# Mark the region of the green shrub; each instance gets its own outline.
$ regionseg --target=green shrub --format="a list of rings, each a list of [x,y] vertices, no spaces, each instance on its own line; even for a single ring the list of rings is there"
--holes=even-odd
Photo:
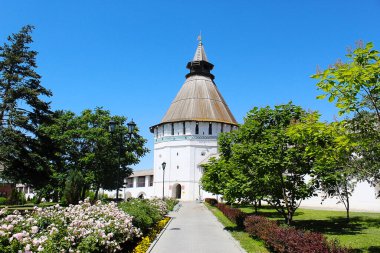
[[[95,192],[93,191],[86,191],[85,197],[90,199],[88,200],[92,203],[96,202],[95,201]]]
[[[11,205],[22,205],[26,203],[25,194],[23,192],[19,192],[17,189],[13,189],[9,198],[7,202]]]
[[[180,202],[177,199],[173,198],[165,198],[164,200],[166,203],[168,211],[172,211],[177,203]]]
[[[4,205],[7,204],[7,198],[3,197],[0,197],[0,205]]]
[[[79,202],[84,182],[84,180],[83,176],[81,172],[76,170],[71,170],[73,171],[70,171],[65,183],[64,196],[65,201],[69,204],[76,204]]]
[[[160,220],[161,220],[163,216],[157,206],[153,205],[150,200],[144,199],[132,199],[127,202],[123,202],[119,203],[119,207],[125,212],[133,216],[132,224],[140,229],[145,232]]]

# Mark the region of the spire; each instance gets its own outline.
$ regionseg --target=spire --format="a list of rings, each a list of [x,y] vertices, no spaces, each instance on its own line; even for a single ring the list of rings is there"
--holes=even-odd
[[[214,76],[209,72],[213,69],[214,65],[209,62],[208,61],[205,51],[203,46],[201,32],[198,38],[198,44],[194,57],[192,61],[188,63],[186,67],[191,71],[186,76],[186,79],[187,78],[193,75],[200,75],[209,77],[214,80]]]
[[[208,61],[202,42],[202,37],[200,32],[200,35],[198,37],[198,46],[195,53],[193,60],[194,61],[203,61],[201,60],[208,62]]]

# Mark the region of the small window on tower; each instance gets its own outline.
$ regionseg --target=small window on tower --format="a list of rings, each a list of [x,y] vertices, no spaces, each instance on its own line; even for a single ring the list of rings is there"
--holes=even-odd
[[[171,126],[171,135],[174,135],[174,123],[172,123]]]
[[[197,122],[196,121],[195,134],[199,134],[199,123]]]
[[[221,123],[221,133],[223,133],[224,129],[224,123]]]
[[[186,125],[184,121],[183,123],[183,133],[185,136],[186,132]]]
[[[165,125],[163,123],[162,128],[162,136],[166,135],[165,134],[165,126],[164,128]]]
[[[209,135],[212,135],[212,124],[210,121],[209,126],[209,130],[208,131]]]

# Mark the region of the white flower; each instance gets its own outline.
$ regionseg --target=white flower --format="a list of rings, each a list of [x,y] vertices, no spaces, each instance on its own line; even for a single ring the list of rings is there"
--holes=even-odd
[[[31,228],[31,232],[32,234],[36,234],[38,232],[39,228],[36,226],[32,226]]]

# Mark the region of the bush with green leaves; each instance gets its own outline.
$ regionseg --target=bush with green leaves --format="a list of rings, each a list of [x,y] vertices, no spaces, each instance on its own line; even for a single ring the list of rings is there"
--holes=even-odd
[[[177,203],[180,202],[177,199],[173,198],[165,198],[164,200],[167,206],[168,211],[172,211]]]
[[[161,219],[162,219],[166,211],[166,204],[164,203],[165,207],[164,209],[162,203],[159,203],[158,199],[149,200],[147,199],[136,199],[132,199],[126,202],[119,203],[119,208],[133,217],[132,224],[140,229],[145,232]]]
[[[11,212],[5,208],[0,210],[0,252],[8,253],[19,252],[45,252],[49,253],[54,252],[116,252],[133,247],[135,240],[141,236],[140,230],[132,225],[132,217],[118,208],[115,202],[103,204],[99,200],[92,206],[87,198],[84,203],[80,201],[78,205],[71,205],[67,207],[62,207],[58,205],[43,208],[39,207],[35,207],[33,211],[25,211],[22,215],[18,210]]]
[[[0,205],[4,205],[7,204],[7,198],[5,197],[0,197]]]

